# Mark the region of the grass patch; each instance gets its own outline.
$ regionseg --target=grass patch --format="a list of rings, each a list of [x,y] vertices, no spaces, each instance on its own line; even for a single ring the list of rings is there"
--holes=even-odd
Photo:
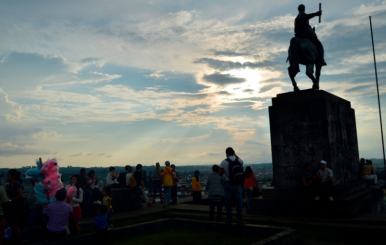
[[[246,235],[238,236],[232,233],[225,233],[220,231],[216,231],[206,230],[198,228],[171,228],[161,232],[155,232],[150,234],[146,234],[136,235],[129,238],[126,237],[122,238],[115,239],[109,242],[109,244],[114,245],[126,245],[129,241],[131,245],[132,244],[151,245],[155,244],[160,245],[179,245],[183,243],[185,245],[198,245],[196,244],[204,245],[208,244],[225,245],[230,245],[251,244],[258,241],[264,239],[255,235],[248,236]]]
[[[296,230],[297,235],[308,240],[314,240],[324,242],[329,242],[345,244],[361,244],[359,245],[368,244],[386,244],[384,236],[386,232],[385,229],[381,229],[367,228],[363,225],[356,227],[339,227],[320,224],[316,225],[312,225],[300,222],[292,223],[286,223],[269,220],[258,220],[248,219],[246,224],[273,226],[290,228]],[[182,218],[196,220],[208,220],[210,215],[199,213],[197,214],[171,213],[168,218]],[[225,213],[223,216],[223,221],[225,218]]]

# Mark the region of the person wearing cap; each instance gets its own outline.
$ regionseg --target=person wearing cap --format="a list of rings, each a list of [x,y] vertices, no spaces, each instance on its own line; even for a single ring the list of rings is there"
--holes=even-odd
[[[161,173],[163,181],[164,189],[164,206],[162,207],[168,207],[170,203],[171,196],[171,192],[172,188],[174,185],[175,174],[174,169],[170,167],[170,162],[166,160],[165,165],[166,167],[162,169],[162,173]]]
[[[197,170],[196,169],[194,177],[192,179],[193,198],[193,202],[196,204],[200,204],[201,198],[201,184],[199,178],[200,172]]]
[[[177,186],[179,181],[179,177],[177,171],[175,171],[175,166],[173,163],[171,166],[172,170],[173,169],[175,174],[174,178],[173,182],[174,180],[174,186],[172,187],[171,194],[171,200],[173,201],[170,203],[174,205],[177,204]]]
[[[160,200],[160,204],[162,204],[164,203],[162,197],[162,176],[159,162],[156,163],[156,168],[154,169],[152,173],[153,187],[153,192],[154,190],[153,197],[153,204],[155,204],[155,201],[157,192],[159,192]]]
[[[320,163],[320,168],[321,168],[317,173],[317,179],[318,177],[317,186],[317,195],[315,199],[317,201],[321,199],[321,196],[328,196],[330,201],[333,201],[332,192],[332,187],[333,173],[331,169],[327,168],[326,163],[327,165],[326,161],[322,160]]]

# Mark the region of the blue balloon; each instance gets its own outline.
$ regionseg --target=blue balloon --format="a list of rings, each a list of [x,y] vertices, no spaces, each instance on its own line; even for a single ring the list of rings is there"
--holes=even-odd
[[[44,192],[40,192],[35,190],[34,192],[37,197],[46,198],[46,196]]]
[[[48,201],[49,205],[50,203],[54,203],[55,201],[55,197],[53,197]]]
[[[39,184],[36,184],[34,190],[40,192],[45,192],[45,187]]]
[[[41,177],[41,173],[39,169],[29,169],[26,174],[26,175],[31,176],[31,177],[36,179],[40,177]]]
[[[47,198],[44,198],[37,196],[37,204],[46,204],[47,202]]]

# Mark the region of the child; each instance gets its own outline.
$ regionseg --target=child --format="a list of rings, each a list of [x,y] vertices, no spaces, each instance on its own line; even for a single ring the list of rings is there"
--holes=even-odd
[[[217,221],[220,222],[222,221],[222,208],[224,200],[224,193],[223,180],[221,176],[219,176],[220,167],[217,165],[213,165],[212,168],[212,173],[208,178],[206,184],[206,189],[208,190],[208,194],[210,202],[210,220],[213,221],[214,219],[214,212],[216,206],[217,208]]]
[[[99,215],[95,218],[93,228],[96,233],[96,244],[100,244],[103,245],[107,244],[106,238],[107,238],[108,227],[107,222],[107,215],[108,209],[106,205],[101,205],[100,207],[99,205],[98,213]]]
[[[111,188],[107,186],[104,187],[102,192],[104,197],[103,198],[103,205],[106,205],[108,210],[107,214],[107,218],[108,230],[110,230],[114,228],[114,227],[111,222],[112,213],[113,211],[111,203],[112,202],[111,193]]]

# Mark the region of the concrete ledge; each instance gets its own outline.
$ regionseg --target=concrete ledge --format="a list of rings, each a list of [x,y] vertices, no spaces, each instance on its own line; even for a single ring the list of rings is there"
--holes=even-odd
[[[129,240],[131,235],[146,234],[159,231],[164,231],[168,228],[195,227],[195,228],[199,227],[203,229],[219,230],[227,232],[233,232],[239,234],[257,234],[267,238],[252,245],[292,245],[296,239],[296,233],[294,230],[280,227],[263,226],[253,225],[237,226],[239,225],[230,225],[223,223],[212,222],[183,219],[164,219],[160,220],[133,225],[120,228],[109,231],[109,240],[126,236]],[[93,232],[89,234],[81,235],[76,237],[72,237],[55,242],[51,242],[35,243],[41,245],[55,244],[56,245],[68,244],[75,245],[81,245],[93,243],[95,235]]]
[[[141,204],[141,190],[137,188],[113,188],[112,191],[112,205],[115,213],[120,212],[126,212],[132,210],[140,209],[142,205]]]

